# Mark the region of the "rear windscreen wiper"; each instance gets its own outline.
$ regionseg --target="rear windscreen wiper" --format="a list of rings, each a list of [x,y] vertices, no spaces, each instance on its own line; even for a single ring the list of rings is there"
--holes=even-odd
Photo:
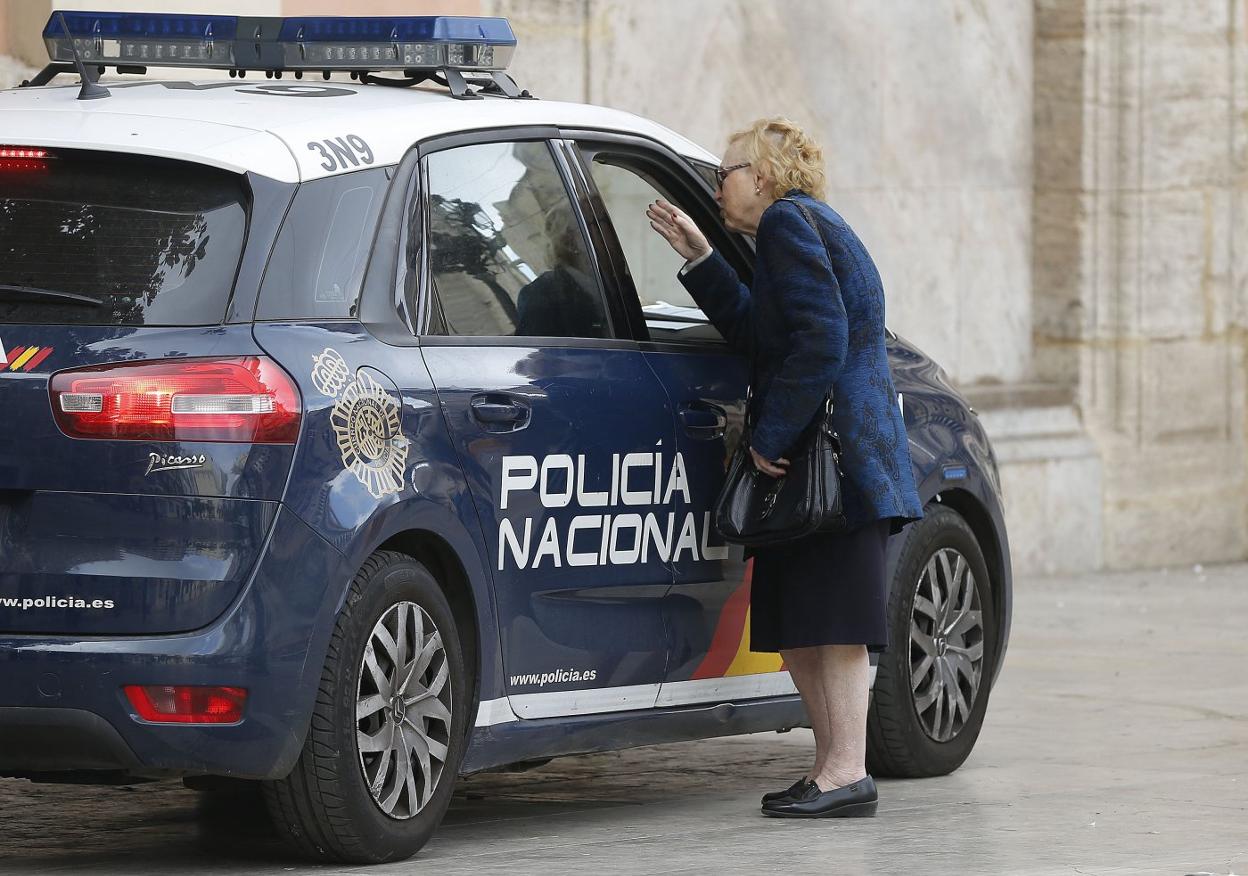
[[[36,299],[54,299],[62,302],[90,306],[99,306],[105,304],[102,299],[82,294],[18,285],[0,284],[0,292],[5,295],[24,296]]]

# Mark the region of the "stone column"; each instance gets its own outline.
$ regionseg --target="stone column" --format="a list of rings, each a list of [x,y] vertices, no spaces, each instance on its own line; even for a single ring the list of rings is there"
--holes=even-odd
[[[1248,456],[1245,445],[1245,292],[1244,147],[1248,134],[1244,97],[1246,50],[1243,0],[1039,0],[1038,13],[1037,167],[1035,297],[1038,367],[1054,380],[1074,380],[1079,405],[1104,462],[1104,556],[1107,566],[1122,568],[1241,558],[1248,552]]]

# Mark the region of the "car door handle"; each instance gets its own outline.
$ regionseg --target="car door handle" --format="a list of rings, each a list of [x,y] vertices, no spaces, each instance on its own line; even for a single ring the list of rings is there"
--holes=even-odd
[[[520,400],[503,395],[491,394],[473,396],[470,402],[471,412],[477,421],[490,427],[505,426],[515,428],[522,428],[527,425],[531,414],[531,409]]]
[[[707,440],[715,439],[723,436],[727,422],[727,414],[717,406],[701,402],[695,402],[682,405],[679,411],[679,417],[686,433],[692,437]]]

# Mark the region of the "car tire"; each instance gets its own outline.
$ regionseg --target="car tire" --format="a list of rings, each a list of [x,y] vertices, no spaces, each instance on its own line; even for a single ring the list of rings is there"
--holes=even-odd
[[[265,800],[278,832],[302,854],[317,860],[357,864],[392,862],[412,856],[429,840],[447,810],[464,751],[471,698],[464,656],[450,604],[438,583],[423,564],[401,553],[377,552],[368,559],[353,580],[332,635],[307,736],[298,764],[286,778],[265,783]]]
[[[867,724],[867,770],[876,776],[917,777],[944,775],[956,770],[968,757],[978,737],[988,703],[998,623],[986,563],[974,533],[961,515],[944,505],[931,504],[923,519],[908,526],[892,583],[888,603],[890,647],[880,655]]]

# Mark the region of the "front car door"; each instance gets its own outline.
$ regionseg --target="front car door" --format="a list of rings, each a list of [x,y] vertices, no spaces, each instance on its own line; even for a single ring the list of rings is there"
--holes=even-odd
[[[683,489],[680,472],[673,470],[674,428],[666,393],[627,328],[619,303],[606,295],[583,217],[564,157],[547,139],[511,133],[422,146],[423,260],[420,325],[421,349],[447,419],[483,530],[492,569],[508,698],[518,717],[534,718],[649,708],[655,703],[668,667],[662,604],[673,574],[654,544],[663,494]]]
[[[724,545],[716,536],[711,518],[712,506],[723,481],[727,460],[741,432],[750,369],[745,357],[731,350],[679,282],[676,274],[684,261],[650,228],[644,209],[659,196],[687,211],[718,250],[728,258],[746,283],[750,278],[752,247],[723,227],[713,200],[713,167],[698,171],[683,160],[644,141],[587,134],[574,138],[582,172],[587,176],[630,317],[639,324],[645,358],[664,386],[675,413],[677,447],[688,469],[692,502],[700,534],[698,550],[673,557],[674,585],[664,605],[672,655],[658,703],[665,706],[738,700],[795,693],[778,655],[752,652],[749,645],[750,563],[744,559],[742,547]]]

